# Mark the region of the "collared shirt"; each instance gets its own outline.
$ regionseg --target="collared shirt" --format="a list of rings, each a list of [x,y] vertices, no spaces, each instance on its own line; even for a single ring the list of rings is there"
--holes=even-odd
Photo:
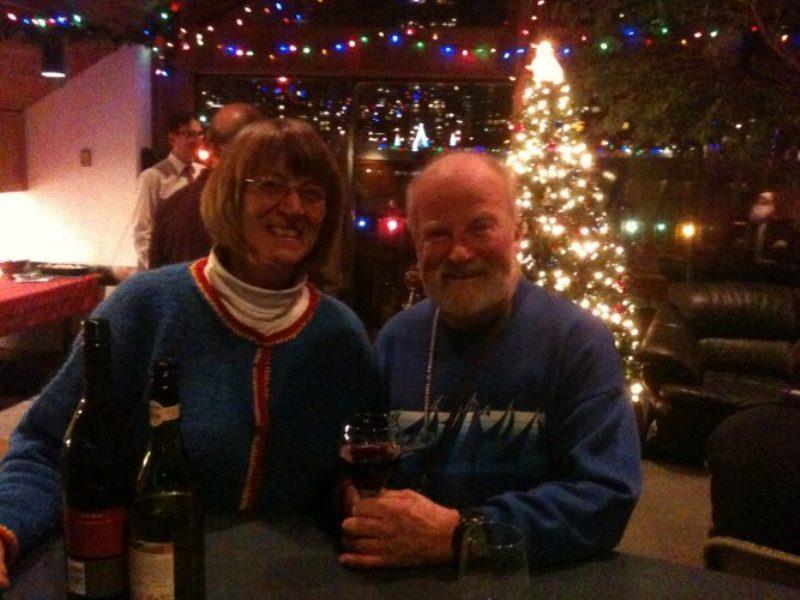
[[[170,153],[168,157],[151,167],[143,171],[139,176],[137,183],[137,200],[133,233],[138,265],[142,270],[149,267],[149,249],[152,227],[152,221],[155,210],[157,204],[188,184],[190,179],[185,171],[187,166],[191,167],[192,174],[191,179],[196,177],[204,167],[199,163],[191,163],[187,165],[178,159],[174,154]]]

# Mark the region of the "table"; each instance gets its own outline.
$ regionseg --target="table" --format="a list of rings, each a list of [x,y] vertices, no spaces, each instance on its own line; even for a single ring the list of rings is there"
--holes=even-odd
[[[100,279],[96,274],[77,277],[58,277],[46,282],[18,282],[8,279],[0,278],[0,337],[16,331],[24,330],[38,325],[60,321],[88,313],[98,304],[102,297],[102,290],[100,286]]]
[[[295,518],[270,523],[254,518],[226,516],[208,519],[206,545],[207,598],[229,600],[263,598],[319,599],[333,600],[340,598],[392,598],[418,600],[459,597],[459,589],[453,566],[365,572],[345,569],[338,564],[334,540],[303,519]],[[719,598],[798,598],[798,591],[781,586],[629,554],[616,553],[604,559],[533,572],[531,579],[531,598],[557,598],[664,599],[697,598],[708,600]],[[7,600],[64,598],[65,564],[61,540],[53,540],[12,568],[13,588],[3,596]]]

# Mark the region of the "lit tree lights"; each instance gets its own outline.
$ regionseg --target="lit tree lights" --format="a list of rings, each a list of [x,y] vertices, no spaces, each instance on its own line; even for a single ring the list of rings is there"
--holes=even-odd
[[[626,370],[632,401],[638,402],[643,391],[638,363],[633,358],[639,332],[633,318],[635,307],[625,290],[625,251],[608,224],[604,208],[604,195],[594,182],[591,171],[594,157],[580,138],[582,123],[571,105],[570,90],[550,42],[538,44],[535,57],[528,69],[533,73],[523,95],[522,108],[514,126],[508,163],[518,175],[521,183],[521,194],[517,202],[523,220],[524,234],[519,259],[528,277],[539,285],[556,291],[600,317],[613,333]]]

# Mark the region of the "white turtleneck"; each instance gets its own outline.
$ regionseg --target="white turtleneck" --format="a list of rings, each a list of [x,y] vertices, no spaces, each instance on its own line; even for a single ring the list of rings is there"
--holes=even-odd
[[[237,320],[265,335],[271,334],[286,328],[296,321],[307,310],[310,296],[305,277],[294,287],[281,290],[264,289],[245,283],[226,270],[219,260],[215,247],[211,252],[203,273],[219,295],[224,305]]]

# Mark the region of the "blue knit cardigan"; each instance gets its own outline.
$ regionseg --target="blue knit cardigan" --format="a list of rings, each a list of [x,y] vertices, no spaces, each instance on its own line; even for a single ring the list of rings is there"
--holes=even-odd
[[[337,447],[343,421],[353,412],[384,409],[367,339],[361,322],[345,305],[310,286],[310,305],[300,319],[287,329],[265,336],[237,321],[225,307],[203,274],[206,258],[192,264],[175,265],[137,275],[123,284],[94,313],[110,321],[112,336],[112,386],[131,417],[137,457],[142,455],[147,439],[147,381],[150,364],[158,358],[170,358],[177,363],[179,391],[182,403],[181,426],[188,455],[194,466],[206,511],[258,510],[271,513],[323,511],[332,504],[326,494],[337,476]],[[61,519],[60,452],[64,433],[82,393],[83,353],[77,342],[63,367],[32,405],[11,437],[10,448],[0,470],[0,534],[13,554],[30,550],[58,528]]]

